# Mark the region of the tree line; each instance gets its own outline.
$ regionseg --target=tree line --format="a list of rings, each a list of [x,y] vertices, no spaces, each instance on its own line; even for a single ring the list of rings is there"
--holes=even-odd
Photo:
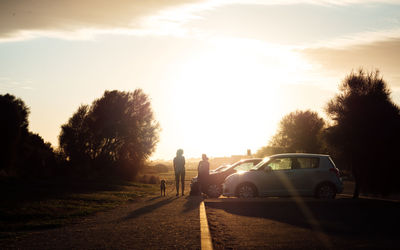
[[[28,121],[29,109],[22,100],[10,94],[0,95],[0,108],[3,120],[0,124],[0,170],[3,175],[16,176],[26,178],[36,178],[56,176],[64,176],[83,178],[94,178],[112,176],[128,179],[134,178],[143,165],[145,161],[153,152],[158,141],[159,125],[154,117],[149,98],[140,88],[132,92],[116,91],[105,91],[102,97],[93,101],[91,105],[81,105],[68,121],[61,126],[61,132],[59,136],[59,148],[55,150],[49,143],[45,143],[42,137],[28,130]]]
[[[398,179],[400,172],[400,164],[397,159],[400,151],[400,109],[392,100],[390,96],[390,90],[378,71],[368,72],[361,69],[348,75],[339,86],[339,93],[326,104],[325,110],[328,120],[321,118],[318,113],[310,110],[303,111],[298,110],[284,116],[280,122],[278,130],[266,146],[259,149],[256,155],[260,157],[283,152],[298,152],[331,154],[341,171],[348,171],[355,181],[355,189],[352,197],[358,197],[360,192],[365,192],[385,195],[394,192],[400,191],[400,186]]]
[[[128,179],[134,178],[145,162],[154,151],[159,138],[160,126],[154,117],[149,98],[140,88],[132,92],[118,91],[105,91],[103,96],[93,101],[91,105],[81,105],[66,123],[62,125],[59,137],[59,148],[55,149],[39,135],[28,130],[29,109],[22,100],[10,94],[0,95],[0,109],[2,120],[0,124],[0,175],[34,178],[57,176],[67,176],[81,178],[92,178],[112,176]],[[266,146],[258,150],[256,155],[260,157],[283,152],[301,152],[330,154],[341,170],[349,172],[356,182],[354,197],[358,197],[360,192],[387,194],[400,190],[397,178],[400,173],[397,157],[400,147],[400,108],[391,100],[389,88],[378,72],[367,72],[360,70],[348,75],[339,86],[339,92],[325,105],[326,120],[320,117],[318,113],[310,110],[303,111],[297,110],[283,117],[275,134]]]

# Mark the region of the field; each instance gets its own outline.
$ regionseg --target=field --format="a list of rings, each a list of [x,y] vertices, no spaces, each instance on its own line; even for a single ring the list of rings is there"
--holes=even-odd
[[[14,233],[29,230],[41,229],[58,227],[69,223],[73,223],[77,218],[115,207],[124,203],[134,201],[142,197],[146,197],[157,194],[158,186],[154,185],[130,182],[116,181],[75,181],[73,182],[60,179],[56,180],[37,181],[25,182],[18,180],[11,180],[9,179],[0,181],[0,192],[2,198],[0,202],[0,237],[8,237]]]
[[[115,180],[89,181],[69,181],[62,179],[58,179],[35,181],[24,181],[13,179],[2,179],[0,182],[0,193],[2,198],[0,202],[0,238],[12,236],[16,233],[25,231],[58,227],[67,224],[74,223],[78,218],[116,207],[127,202],[133,202],[139,199],[159,195],[159,184],[147,184],[136,182],[119,181]],[[157,179],[165,179],[167,182],[167,194],[175,193],[175,179],[174,172],[170,170],[160,174],[153,171],[148,172],[144,171],[141,175],[153,176]],[[197,175],[197,171],[192,169],[186,170],[185,185],[185,192],[188,196],[190,188],[190,180]]]

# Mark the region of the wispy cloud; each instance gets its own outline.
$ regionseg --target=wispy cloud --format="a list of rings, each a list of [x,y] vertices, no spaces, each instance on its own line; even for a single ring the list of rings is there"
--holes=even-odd
[[[198,30],[181,27],[185,22],[200,18],[199,13],[204,10],[215,9],[222,6],[238,4],[245,5],[297,5],[302,4],[332,6],[342,6],[356,4],[381,3],[400,4],[400,0],[380,0],[376,1],[364,0],[273,0],[269,1],[259,0],[134,0],[117,0],[113,1],[101,0],[87,0],[83,1],[73,0],[60,0],[56,1],[50,0],[1,0],[0,5],[0,41],[11,41],[44,36],[57,37],[65,39],[88,39],[99,33],[120,33],[138,35],[154,34],[159,35],[197,35]],[[392,21],[397,22],[397,19]]]
[[[400,36],[389,36],[384,35],[373,39],[366,39],[356,39],[339,44],[333,43],[333,46],[324,46],[300,50],[300,52],[310,64],[316,65],[321,70],[335,74],[343,75],[350,73],[351,70],[358,70],[360,67],[368,70],[380,70],[385,79],[388,81],[389,85],[395,88],[400,88],[400,73],[398,70],[398,56],[400,53]]]
[[[28,38],[47,34],[54,35],[54,34],[78,32],[84,30],[88,31],[122,29],[138,29],[142,27],[143,21],[146,17],[155,15],[166,10],[187,5],[193,3],[202,2],[199,0],[176,0],[162,1],[148,0],[144,1],[140,0],[117,0],[113,1],[103,0],[87,0],[83,1],[71,0],[37,0],[33,1],[29,0],[2,0],[0,3],[0,36],[2,40],[11,39]]]
[[[373,31],[361,32],[349,35],[338,37],[334,39],[322,40],[302,46],[302,44],[296,48],[303,49],[316,49],[321,48],[342,49],[346,49],[350,47],[360,46],[387,41],[400,38],[400,28],[397,28],[388,30]]]
[[[30,80],[15,80],[9,77],[3,77],[0,77],[0,94],[8,93],[12,93],[17,90],[32,90],[34,89],[32,85],[33,82]]]

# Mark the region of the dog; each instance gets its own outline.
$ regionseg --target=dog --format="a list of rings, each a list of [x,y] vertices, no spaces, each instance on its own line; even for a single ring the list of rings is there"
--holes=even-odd
[[[162,197],[164,193],[164,196],[166,196],[165,191],[166,193],[166,182],[163,178],[160,183],[160,187],[161,195]]]

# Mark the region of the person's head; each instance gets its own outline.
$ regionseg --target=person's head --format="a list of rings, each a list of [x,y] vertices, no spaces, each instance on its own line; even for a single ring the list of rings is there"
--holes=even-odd
[[[208,160],[208,156],[207,158],[206,154],[202,154],[202,160]]]
[[[177,156],[182,156],[183,154],[183,149],[178,149],[176,153]]]

